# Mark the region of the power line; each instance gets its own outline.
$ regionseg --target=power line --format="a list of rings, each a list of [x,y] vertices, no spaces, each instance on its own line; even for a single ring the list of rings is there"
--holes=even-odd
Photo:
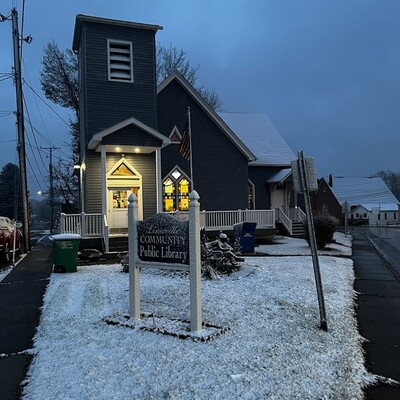
[[[32,130],[32,125],[30,116],[26,101],[24,96],[24,102],[27,115],[27,119],[32,131],[32,135],[35,141],[36,146],[39,148],[39,146],[37,142],[35,133],[33,129]],[[40,152],[38,152],[40,158],[42,162],[43,167],[46,168],[45,165],[45,164]],[[40,170],[34,151],[33,154],[38,168],[38,170]],[[29,143],[30,145],[29,136],[28,138]]]
[[[56,111],[34,90],[25,80],[24,83],[24,84],[28,86],[32,91],[45,105],[59,117],[61,121],[63,121],[70,129],[70,124]]]

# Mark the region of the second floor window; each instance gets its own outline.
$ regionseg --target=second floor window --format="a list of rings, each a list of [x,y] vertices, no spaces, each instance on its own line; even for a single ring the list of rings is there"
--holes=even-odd
[[[133,59],[132,42],[123,41],[119,41],[108,39],[107,43],[108,47],[108,79],[111,81],[129,82],[133,82]]]

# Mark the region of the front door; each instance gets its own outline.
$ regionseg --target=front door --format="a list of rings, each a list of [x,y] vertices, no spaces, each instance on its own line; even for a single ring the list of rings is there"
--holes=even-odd
[[[108,219],[110,228],[128,228],[128,199],[131,193],[136,195],[139,201],[140,191],[140,187],[120,187],[118,188],[109,188],[108,193],[109,193],[108,210]],[[137,202],[140,204],[140,201]]]
[[[286,190],[284,189],[278,188],[280,189],[275,188],[275,189],[271,191],[271,209],[280,208],[285,212],[287,212],[286,207]]]

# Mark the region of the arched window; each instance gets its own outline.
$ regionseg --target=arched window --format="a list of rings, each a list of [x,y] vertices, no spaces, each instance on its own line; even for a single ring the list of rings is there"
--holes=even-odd
[[[189,205],[190,181],[180,169],[176,167],[171,172],[163,181],[163,211],[167,212],[180,211],[189,211]]]
[[[169,178],[168,178],[164,180],[163,185],[163,205],[164,211],[170,212],[176,210],[175,188],[175,183]]]

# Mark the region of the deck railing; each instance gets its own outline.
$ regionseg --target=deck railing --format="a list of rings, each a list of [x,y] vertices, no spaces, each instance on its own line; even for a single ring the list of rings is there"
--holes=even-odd
[[[292,220],[299,221],[303,223],[307,222],[306,221],[306,215],[300,207],[296,207],[294,208],[289,208],[288,211],[288,217]]]
[[[257,222],[257,229],[264,228],[275,228],[275,210],[233,210],[229,211],[200,211],[200,224],[206,228],[206,230],[224,230],[231,229],[234,224],[245,222]],[[188,213],[178,211],[170,214],[179,219],[184,220],[188,220]]]
[[[91,237],[103,237],[104,232],[103,215],[95,213],[91,214],[82,213],[78,214],[67,214],[61,213],[60,225],[60,229],[61,233],[68,233],[79,234],[82,238]]]
[[[257,222],[257,229],[264,228],[275,228],[275,210],[235,210],[231,211],[202,211],[200,214],[200,224],[208,230],[223,230],[232,229],[233,224],[244,222]],[[73,233],[80,234],[82,238],[95,237],[103,237],[108,244],[108,239],[109,229],[106,218],[103,214],[67,214],[61,213],[61,233]],[[188,220],[188,212],[175,212],[170,214],[182,220]]]

